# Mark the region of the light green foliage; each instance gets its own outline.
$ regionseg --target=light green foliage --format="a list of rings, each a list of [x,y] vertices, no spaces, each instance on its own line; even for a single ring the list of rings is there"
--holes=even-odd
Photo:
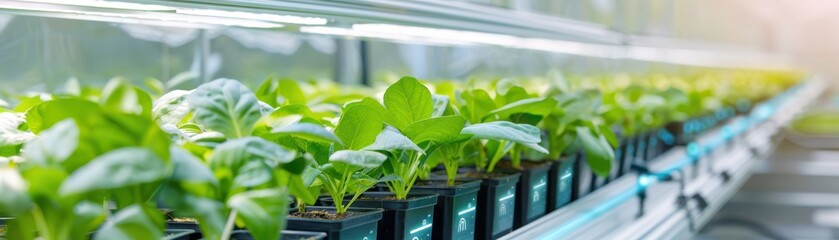
[[[251,135],[254,126],[262,115],[261,108],[255,95],[245,86],[236,80],[226,79],[218,79],[200,86],[196,89],[188,96],[187,101],[194,114],[195,121],[204,127],[211,130],[220,132],[229,138],[238,138]]]

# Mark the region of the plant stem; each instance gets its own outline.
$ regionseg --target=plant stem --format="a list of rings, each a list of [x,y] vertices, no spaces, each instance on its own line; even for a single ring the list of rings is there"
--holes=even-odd
[[[228,219],[225,225],[224,229],[222,233],[221,240],[229,240],[234,224],[237,213],[236,209],[232,209]]]
[[[304,213],[306,209],[306,204],[299,198],[297,198],[297,204],[298,212],[300,213]]]
[[[512,167],[516,169],[521,169],[521,155],[522,151],[520,148],[519,144],[515,144],[513,147],[511,153],[510,151],[511,161]]]
[[[348,209],[357,199],[357,198],[361,196],[361,194],[365,191],[358,191],[360,192],[356,192],[351,200],[347,203],[346,208],[343,212],[345,213]]]
[[[32,212],[34,223],[35,221],[36,228],[39,233],[38,235],[45,239],[53,239],[50,232],[49,226],[46,221],[46,219],[43,213],[43,212],[38,205],[34,205]]]
[[[503,144],[507,144],[503,141],[499,142],[499,146],[493,154],[486,169],[488,173],[492,173],[494,170],[495,166],[500,159],[503,158],[504,154],[504,148]]]

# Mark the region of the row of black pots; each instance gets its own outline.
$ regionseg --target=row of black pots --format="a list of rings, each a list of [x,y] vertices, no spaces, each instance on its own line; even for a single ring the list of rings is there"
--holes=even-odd
[[[496,239],[570,202],[572,182],[575,158],[569,157],[560,161],[532,162],[525,162],[523,170],[502,169],[493,174],[480,174],[473,170],[464,168],[454,186],[448,186],[446,180],[441,178],[419,181],[413,188],[407,200],[395,200],[384,185],[377,186],[374,192],[367,192],[354,202],[353,207],[384,209],[382,218],[377,227],[380,239]],[[322,198],[321,202],[324,206],[333,204],[330,198]],[[299,229],[291,223],[297,219],[289,219],[288,229]],[[333,233],[328,233],[328,239],[364,239],[362,238],[332,238]]]
[[[510,166],[500,165],[500,170],[492,174],[479,174],[473,169],[464,168],[455,186],[448,186],[445,178],[419,181],[413,188],[407,200],[396,200],[383,184],[365,193],[353,203],[352,216],[334,220],[320,220],[289,217],[286,228],[290,230],[325,233],[325,239],[496,239],[571,202],[575,165],[578,161],[580,155],[573,155],[556,161],[531,162],[524,161],[522,170],[511,170]],[[334,212],[332,198],[320,198],[320,206],[309,206],[306,211],[323,211]],[[187,229],[198,232],[198,227],[193,223],[179,223],[169,222],[169,229]],[[237,239],[247,239],[247,231],[236,231]],[[289,233],[284,232],[283,239],[288,239]],[[318,239],[317,235],[311,239]]]
[[[602,177],[594,174],[585,162],[586,155],[582,152],[576,155],[577,160],[574,166],[575,172],[578,172],[573,181],[575,182],[572,199],[576,200],[620,177],[631,172],[633,165],[639,165],[644,166],[651,160],[656,158],[676,146],[674,136],[670,134],[667,130],[662,128],[644,132],[630,136],[619,136],[618,147],[614,150],[616,166],[612,168],[612,170],[608,176]]]

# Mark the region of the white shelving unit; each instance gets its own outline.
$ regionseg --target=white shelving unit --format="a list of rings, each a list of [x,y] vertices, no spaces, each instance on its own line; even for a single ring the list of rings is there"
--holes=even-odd
[[[502,239],[687,239],[696,234],[733,195],[752,174],[755,167],[769,155],[783,138],[782,126],[814,100],[824,90],[822,78],[814,77],[780,102],[772,115],[763,121],[755,122],[746,130],[726,143],[720,142],[722,134],[729,134],[733,126],[749,121],[743,116],[733,119],[726,125],[711,131],[700,137],[694,146],[690,146],[692,153],[702,155],[694,163],[685,147],[675,148],[650,163],[650,175],[627,174],[610,184],[503,237]],[[643,214],[639,195],[642,191],[646,193],[646,198],[643,202]],[[679,204],[680,196],[687,197],[686,204]]]

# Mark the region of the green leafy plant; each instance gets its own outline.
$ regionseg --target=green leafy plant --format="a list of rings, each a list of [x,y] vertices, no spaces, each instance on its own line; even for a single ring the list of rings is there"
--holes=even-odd
[[[38,137],[24,144],[21,157],[23,161],[12,169],[20,174],[11,174],[0,184],[9,188],[12,198],[4,199],[0,204],[3,212],[10,213],[17,218],[10,224],[10,237],[22,239],[72,239],[83,238],[107,217],[107,223],[93,236],[97,239],[107,239],[110,235],[138,239],[142,236],[162,236],[162,216],[153,206],[156,194],[165,178],[170,174],[169,139],[145,114],[149,108],[147,93],[134,91],[133,87],[122,82],[113,81],[98,103],[75,97],[65,97],[42,102],[29,108],[25,115],[26,123]],[[149,227],[129,231],[126,220]],[[112,201],[117,209],[113,216],[105,206]],[[131,89],[131,94],[120,94],[117,89]],[[129,108],[124,103],[135,103],[138,107]]]
[[[493,172],[498,162],[515,148],[514,161],[515,166],[520,167],[520,151],[524,148],[532,149],[548,155],[548,150],[538,145],[542,140],[540,130],[529,123],[538,122],[543,116],[545,111],[549,111],[554,108],[556,104],[555,100],[548,98],[531,98],[521,87],[512,87],[506,91],[501,91],[494,99],[485,91],[481,89],[472,89],[461,93],[460,111],[463,116],[470,120],[470,123],[488,123],[497,122],[497,124],[489,124],[481,126],[481,131],[467,131],[466,134],[481,134],[476,136],[479,140],[472,141],[478,154],[474,161],[477,168],[482,171]],[[514,123],[509,120],[516,121],[524,123]]]
[[[384,94],[384,107],[374,100],[368,98],[354,104],[367,107],[371,110],[371,115],[377,115],[390,126],[375,137],[375,142],[366,149],[384,152],[387,156],[387,160],[382,167],[384,174],[393,180],[385,181],[390,191],[394,193],[397,199],[405,199],[416,181],[422,174],[429,153],[434,151],[442,145],[451,141],[458,137],[466,122],[462,116],[456,115],[443,116],[448,101],[437,98],[443,104],[435,104],[435,99],[427,88],[415,78],[405,77],[388,87]]]
[[[314,148],[309,151],[314,155],[328,155],[328,162],[318,162],[314,168],[319,173],[317,177],[322,187],[330,196],[335,203],[336,212],[340,214],[346,213],[352,204],[365,191],[373,186],[381,180],[388,180],[378,178],[382,175],[381,165],[388,158],[384,154],[364,149],[376,141],[376,137],[382,131],[383,121],[379,115],[371,114],[373,110],[365,106],[347,106],[344,111],[335,129],[335,134],[344,144],[333,147],[342,150],[332,151],[327,148]],[[343,200],[347,193],[353,197],[344,205]]]

